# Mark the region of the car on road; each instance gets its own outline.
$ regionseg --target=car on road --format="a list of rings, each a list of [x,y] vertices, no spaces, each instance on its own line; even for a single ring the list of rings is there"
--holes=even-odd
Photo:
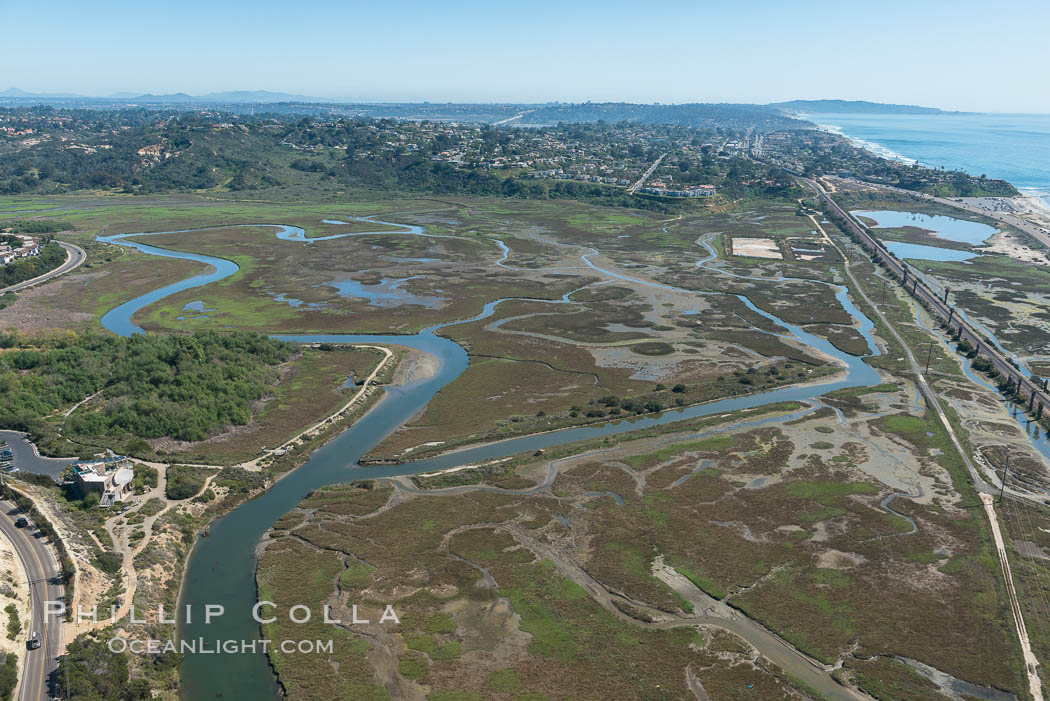
[[[31,637],[27,641],[27,648],[30,650],[34,650],[40,648],[41,644],[38,634],[35,632],[33,632]]]
[[[15,526],[19,528],[23,528],[29,525],[28,519],[24,516],[20,516],[15,522]]]

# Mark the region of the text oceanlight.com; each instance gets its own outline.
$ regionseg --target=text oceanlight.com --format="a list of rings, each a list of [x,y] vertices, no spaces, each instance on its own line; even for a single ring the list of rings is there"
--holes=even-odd
[[[146,654],[155,655],[174,652],[186,654],[267,654],[273,650],[278,650],[285,654],[331,654],[333,650],[333,640],[292,640],[288,639],[275,642],[269,639],[237,640],[213,640],[204,638],[173,640],[163,640],[155,639],[143,640],[114,637],[108,641],[108,649],[114,653],[130,652],[136,654]]]

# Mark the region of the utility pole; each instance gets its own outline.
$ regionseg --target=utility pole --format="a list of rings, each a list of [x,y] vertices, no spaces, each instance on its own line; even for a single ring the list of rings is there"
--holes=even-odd
[[[929,367],[932,356],[932,351],[934,346],[934,342],[930,342],[929,347],[925,370],[924,371],[924,375],[928,374]]]

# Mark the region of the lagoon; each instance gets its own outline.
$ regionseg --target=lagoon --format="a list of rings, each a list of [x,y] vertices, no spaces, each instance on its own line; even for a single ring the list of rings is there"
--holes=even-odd
[[[884,244],[888,250],[900,259],[906,259],[936,261],[961,262],[975,258],[978,254],[967,251],[951,249],[925,245],[891,241],[885,241]]]
[[[440,388],[455,380],[468,366],[468,354],[459,344],[437,334],[441,329],[490,317],[505,299],[491,301],[474,317],[434,325],[412,336],[340,334],[275,336],[299,343],[396,344],[428,352],[439,361],[434,376],[401,387],[386,386],[382,400],[351,427],[313,453],[305,465],[285,476],[269,489],[211,524],[208,537],[198,540],[188,561],[180,601],[182,605],[220,604],[243,615],[227,616],[218,624],[180,620],[179,638],[256,640],[260,629],[249,613],[257,592],[255,579],[256,545],[275,521],[289,511],[314,488],[338,482],[427,472],[688,419],[794,400],[810,404],[823,393],[845,388],[880,384],[879,374],[859,357],[840,352],[831,343],[754,306],[745,295],[736,295],[747,307],[777,325],[783,335],[837,359],[846,372],[826,380],[725,399],[658,414],[519,437],[459,450],[417,462],[393,465],[363,466],[358,461],[386,436],[425,407]],[[281,695],[262,650],[255,653],[188,655],[182,663],[182,697],[188,699],[222,696],[227,699],[264,699]],[[186,258],[212,264],[216,272],[170,285],[119,306],[103,317],[103,326],[124,336],[143,331],[130,320],[133,313],[175,292],[204,285],[237,272],[238,266],[231,261],[157,248],[124,239],[133,234],[102,239],[158,255]],[[853,316],[873,355],[880,353],[872,334],[874,324],[851,303],[846,288],[835,285],[839,302]],[[598,267],[588,257],[598,252],[593,249],[581,259],[591,268],[608,276],[661,288],[669,286],[633,278]],[[270,225],[282,240],[300,240],[290,234],[291,227]],[[709,255],[696,263],[701,267],[718,257],[714,248],[705,242]],[[829,693],[836,691],[835,684],[819,674],[809,682],[830,684]],[[805,675],[813,669],[802,662],[794,672]],[[420,227],[415,234],[428,236]]]
[[[914,227],[931,231],[938,237],[955,242],[978,246],[982,245],[999,230],[985,224],[942,215],[931,215],[913,212],[882,210],[867,211],[863,210],[853,210],[851,214],[875,220],[879,223],[873,229],[889,228]]]

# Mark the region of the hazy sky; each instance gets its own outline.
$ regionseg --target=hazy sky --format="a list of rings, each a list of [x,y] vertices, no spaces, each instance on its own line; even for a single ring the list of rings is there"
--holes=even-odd
[[[385,101],[511,101],[764,102],[803,98],[865,99],[984,111],[1050,112],[1050,2],[1044,0],[981,1],[899,0],[718,0],[577,0],[381,0],[375,1],[163,0],[50,0],[46,3],[0,0],[0,88],[105,95],[115,92],[186,92],[194,94],[233,89],[265,89],[325,97]]]

